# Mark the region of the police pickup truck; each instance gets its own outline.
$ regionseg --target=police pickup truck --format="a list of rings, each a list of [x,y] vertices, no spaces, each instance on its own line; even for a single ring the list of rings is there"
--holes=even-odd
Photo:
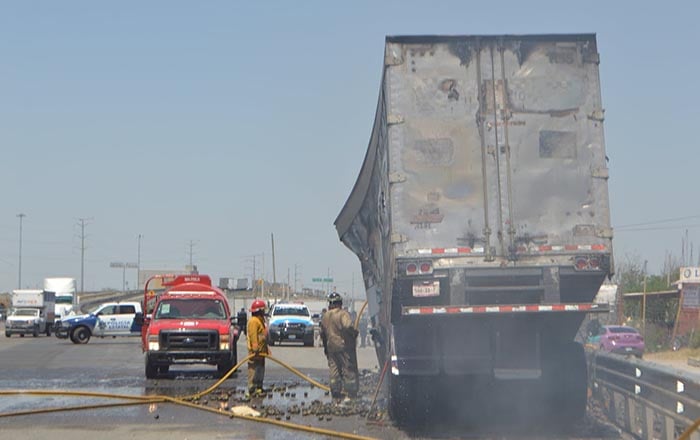
[[[273,305],[270,313],[269,330],[269,338],[272,345],[285,341],[292,342],[303,342],[304,346],[314,346],[314,328],[315,324],[312,318],[310,311],[306,305],[297,303],[278,303]]]
[[[141,336],[141,325],[136,323],[134,318],[138,315],[142,316],[141,304],[137,302],[111,302],[101,304],[95,311],[85,315],[72,316],[58,323],[55,332],[56,336],[61,339],[70,338],[74,344],[85,344],[90,340],[91,336],[102,337],[110,336],[114,337],[121,336]]]

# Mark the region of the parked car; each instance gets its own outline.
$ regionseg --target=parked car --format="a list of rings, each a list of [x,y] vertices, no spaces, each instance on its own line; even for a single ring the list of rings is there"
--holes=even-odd
[[[628,326],[614,325],[601,326],[597,334],[590,335],[586,344],[595,347],[603,351],[614,353],[632,355],[641,358],[645,349],[645,344],[643,336],[634,328]]]

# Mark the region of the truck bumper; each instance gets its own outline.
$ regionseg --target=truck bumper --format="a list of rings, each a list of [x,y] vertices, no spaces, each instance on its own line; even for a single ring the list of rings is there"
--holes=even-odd
[[[7,324],[5,328],[5,333],[8,334],[32,334],[36,327],[38,330],[38,327],[34,325],[26,325],[7,327]]]
[[[54,332],[55,336],[60,339],[67,339],[69,336],[69,330],[71,330],[67,327],[63,327],[59,326],[54,328]]]
[[[272,342],[281,342],[285,341],[292,342],[296,342],[313,341],[314,337],[314,332],[313,328],[308,330],[292,329],[283,328],[281,329],[270,330],[269,332]]]
[[[233,355],[231,351],[165,351],[161,352],[151,351],[147,353],[148,360],[156,366],[164,365],[183,364],[208,364],[212,365],[233,360]]]

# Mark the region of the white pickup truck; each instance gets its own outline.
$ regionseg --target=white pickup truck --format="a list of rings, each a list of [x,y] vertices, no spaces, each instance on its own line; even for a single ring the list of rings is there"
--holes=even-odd
[[[63,339],[70,338],[74,344],[86,344],[92,336],[102,337],[109,336],[115,337],[120,336],[140,336],[141,326],[135,323],[134,318],[142,313],[141,304],[137,302],[112,302],[101,304],[94,312],[84,315],[72,316],[60,322],[55,333],[58,338]]]

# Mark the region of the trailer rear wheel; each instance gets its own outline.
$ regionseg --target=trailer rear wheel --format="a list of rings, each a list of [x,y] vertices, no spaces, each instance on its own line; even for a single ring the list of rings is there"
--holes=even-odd
[[[564,427],[568,427],[582,420],[586,413],[588,379],[585,352],[581,344],[574,342],[570,342],[560,346],[557,352],[550,353],[550,357],[545,362],[545,397],[548,401],[547,406],[557,415],[557,421]]]
[[[431,399],[432,395],[431,389],[432,385],[430,381],[423,377],[415,376],[401,376],[391,375],[389,379],[389,409],[391,418],[400,426],[416,426],[423,425],[430,416]]]

